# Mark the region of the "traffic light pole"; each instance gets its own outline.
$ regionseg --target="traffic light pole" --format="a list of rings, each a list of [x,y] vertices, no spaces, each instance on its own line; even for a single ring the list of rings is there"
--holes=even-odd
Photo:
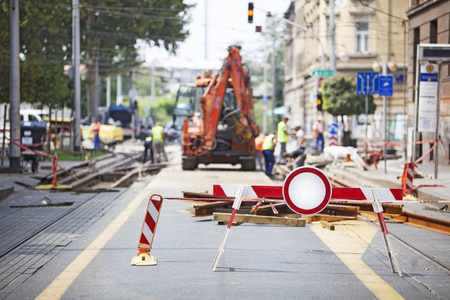
[[[309,29],[291,21],[287,19],[283,18],[281,19],[286,23],[298,28],[309,33],[315,37],[318,40],[321,47],[322,54],[321,57],[321,68],[323,71],[324,67],[324,61],[325,53],[323,44],[320,38],[316,33]]]
[[[20,144],[20,65],[19,54],[20,50],[19,39],[19,0],[11,0],[10,3],[10,125],[10,140]],[[11,142],[10,145],[10,157],[9,168],[11,173],[21,173],[20,158],[21,152],[18,146]]]
[[[74,119],[73,132],[73,149],[74,153],[78,153],[81,149],[81,131],[80,127],[81,123],[81,94],[80,71],[80,28],[79,5],[79,0],[73,0],[72,4],[73,8],[73,29],[73,60],[74,82],[74,110],[73,115]]]

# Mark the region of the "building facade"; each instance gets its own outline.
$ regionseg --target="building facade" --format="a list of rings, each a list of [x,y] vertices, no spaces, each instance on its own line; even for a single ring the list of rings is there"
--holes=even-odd
[[[388,127],[388,141],[406,141],[406,117],[407,113],[406,74],[408,24],[407,20],[408,0],[334,0],[334,33],[335,47],[331,48],[330,11],[328,0],[297,0],[292,2],[284,17],[315,33],[317,37],[306,31],[293,26],[287,25],[285,85],[285,106],[292,120],[304,126],[307,131],[311,131],[312,125],[321,113],[316,109],[316,96],[321,90],[322,81],[327,79],[313,76],[314,70],[334,68],[330,63],[335,60],[335,68],[336,74],[356,78],[357,72],[383,72],[383,69],[394,77],[394,95],[386,99],[386,112]],[[374,99],[377,106],[376,113],[368,118],[369,126],[367,137],[373,142],[384,142],[384,114],[383,97],[374,94]],[[365,141],[365,116],[352,116],[346,124],[360,145]],[[325,124],[338,120],[324,112]]]
[[[415,97],[417,46],[419,44],[439,44],[450,45],[450,1],[444,0],[410,0],[409,8],[406,14],[409,20],[408,59],[408,78],[407,82],[408,92],[408,116],[413,120],[416,101]],[[441,95],[440,102],[439,133],[442,139],[445,149],[448,153],[450,149],[450,80],[449,73],[450,69],[448,62],[436,62],[442,64],[440,77],[441,79]],[[438,146],[438,160],[439,164],[449,164],[445,151],[439,144]],[[416,158],[427,152],[431,146],[430,144],[425,144],[416,146]],[[417,133],[417,140],[435,140],[435,133]],[[426,163],[434,163],[434,152],[423,160]]]

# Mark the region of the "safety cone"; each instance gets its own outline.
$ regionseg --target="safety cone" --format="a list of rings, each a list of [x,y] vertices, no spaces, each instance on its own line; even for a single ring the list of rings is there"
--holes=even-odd
[[[133,257],[131,261],[131,265],[143,266],[156,265],[157,263],[157,259],[149,254],[151,250],[155,232],[160,213],[161,208],[163,200],[162,196],[154,194],[150,197],[147,207],[146,213],[142,227],[138,245],[138,252],[137,256]]]

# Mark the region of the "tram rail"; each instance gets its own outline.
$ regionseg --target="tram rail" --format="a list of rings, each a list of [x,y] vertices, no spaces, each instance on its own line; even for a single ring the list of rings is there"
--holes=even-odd
[[[403,205],[382,204],[387,212],[390,216],[390,220],[397,222],[430,230],[450,235],[450,221],[412,212],[406,211],[402,209],[400,213],[393,212],[392,207],[398,207],[402,208]],[[335,179],[330,179],[332,186],[339,187],[348,187],[345,184]],[[371,210],[371,205],[363,204],[357,206],[363,211]],[[437,208],[434,208],[436,212],[447,213]]]

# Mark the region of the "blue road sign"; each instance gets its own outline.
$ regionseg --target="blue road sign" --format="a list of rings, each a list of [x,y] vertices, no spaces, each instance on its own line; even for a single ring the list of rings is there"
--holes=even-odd
[[[270,99],[266,96],[263,96],[262,99],[262,104],[268,104],[269,100]]]
[[[393,75],[380,75],[379,78],[379,95],[382,96],[393,96]]]
[[[332,123],[327,126],[327,128],[328,132],[333,135],[337,134],[338,132],[339,127],[337,123]]]
[[[360,95],[372,95],[378,93],[378,83],[379,73],[375,72],[358,72],[357,75],[357,94]]]

